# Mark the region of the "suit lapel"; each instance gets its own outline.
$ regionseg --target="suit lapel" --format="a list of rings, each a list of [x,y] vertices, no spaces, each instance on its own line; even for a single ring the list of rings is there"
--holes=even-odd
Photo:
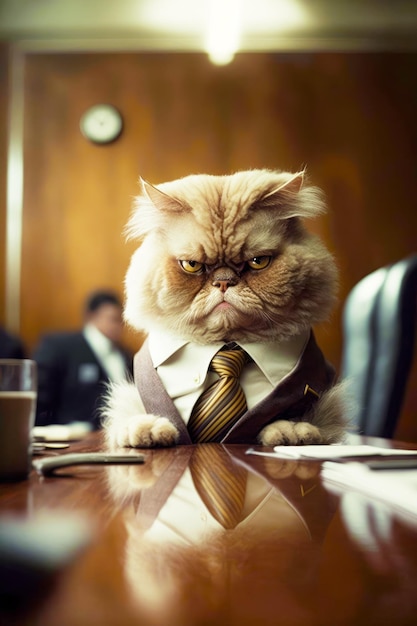
[[[234,425],[223,439],[221,443],[243,443],[256,442],[257,436],[261,429],[272,421],[279,419],[293,419],[298,420],[308,411],[312,408],[322,392],[329,388],[333,382],[335,372],[333,367],[325,361],[323,354],[317,345],[312,332],[310,338],[295,368],[286,376],[280,382],[271,393],[251,409],[246,412],[238,422]]]
[[[87,362],[93,362],[97,365],[99,372],[99,380],[108,380],[108,375],[88,342],[81,332],[79,336],[78,350],[80,359]]]
[[[176,427],[181,435],[178,444],[191,444],[192,442],[185,424],[177,410],[172,400],[166,391],[152,363],[148,346],[148,340],[146,340],[139,352],[135,355],[134,362],[134,379],[144,405],[147,412],[156,415],[167,417]]]

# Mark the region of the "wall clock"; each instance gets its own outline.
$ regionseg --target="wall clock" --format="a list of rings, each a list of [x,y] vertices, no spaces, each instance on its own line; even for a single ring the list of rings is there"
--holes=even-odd
[[[94,143],[101,144],[109,143],[118,138],[121,133],[123,126],[123,120],[121,114],[114,106],[107,104],[98,104],[89,108],[82,116],[80,122],[80,128],[82,133],[86,138]]]

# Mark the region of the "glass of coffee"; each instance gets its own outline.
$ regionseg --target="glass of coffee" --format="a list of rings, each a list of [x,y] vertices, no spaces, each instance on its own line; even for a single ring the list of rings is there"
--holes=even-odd
[[[37,367],[34,361],[26,359],[0,359],[0,481],[21,480],[27,478],[31,467],[31,432],[34,425],[37,395]]]

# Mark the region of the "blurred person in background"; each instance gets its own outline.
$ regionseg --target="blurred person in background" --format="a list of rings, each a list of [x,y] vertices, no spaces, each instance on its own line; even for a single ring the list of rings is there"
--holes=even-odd
[[[0,358],[21,359],[27,358],[26,351],[23,343],[19,337],[6,331],[6,329],[0,326]]]
[[[132,374],[132,355],[120,343],[123,326],[121,302],[116,294],[110,291],[96,291],[86,299],[84,317],[84,326],[81,331],[54,333],[43,336],[34,352],[33,358],[38,363],[38,397],[36,425],[41,426],[49,424],[66,424],[76,421],[89,422],[94,430],[100,428],[99,409],[106,386],[109,381],[117,382]]]

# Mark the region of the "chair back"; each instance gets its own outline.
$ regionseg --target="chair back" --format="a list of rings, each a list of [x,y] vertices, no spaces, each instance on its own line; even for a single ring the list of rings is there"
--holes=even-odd
[[[392,265],[381,268],[362,279],[351,291],[346,301],[343,316],[344,345],[342,363],[342,379],[350,379],[350,392],[355,405],[352,426],[361,434],[389,438],[393,436],[400,415],[413,356],[416,324],[417,284],[417,255],[413,255]]]

